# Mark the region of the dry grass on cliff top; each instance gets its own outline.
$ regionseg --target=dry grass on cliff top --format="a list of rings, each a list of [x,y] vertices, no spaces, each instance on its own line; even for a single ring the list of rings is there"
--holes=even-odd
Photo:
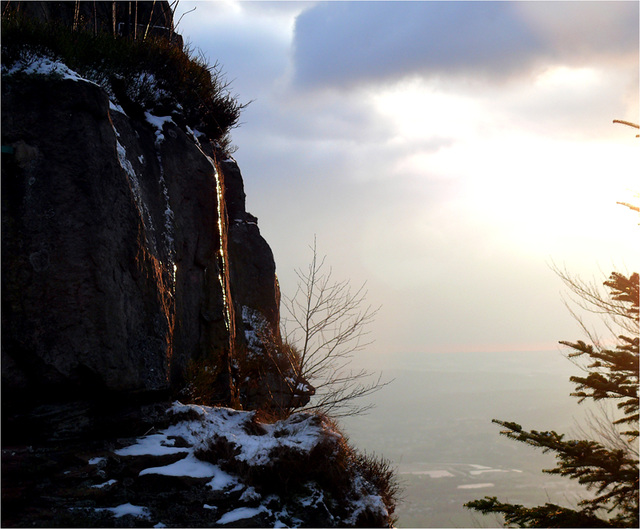
[[[44,56],[59,60],[83,76],[103,86],[130,115],[138,113],[141,117],[146,110],[156,115],[172,115],[176,121],[204,133],[223,147],[228,146],[228,134],[238,123],[241,112],[246,105],[239,103],[236,96],[232,96],[219,64],[210,65],[188,46],[180,47],[163,38],[132,39],[104,33],[95,34],[83,31],[74,31],[59,24],[39,22],[9,13],[2,17],[2,68],[9,68],[17,62],[28,62]]]

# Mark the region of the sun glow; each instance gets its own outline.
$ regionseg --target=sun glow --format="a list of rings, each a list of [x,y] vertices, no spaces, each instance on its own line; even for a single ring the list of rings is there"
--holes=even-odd
[[[539,87],[546,87],[555,89],[562,88],[573,89],[578,86],[585,90],[602,81],[602,73],[593,68],[573,68],[565,66],[550,67],[537,77],[535,83]]]
[[[422,227],[431,224],[438,210],[446,208],[448,218],[457,218],[456,225],[478,228],[493,245],[511,247],[513,252],[568,260],[592,251],[595,239],[601,257],[618,255],[637,235],[637,223],[630,219],[629,210],[616,202],[629,202],[629,189],[637,188],[636,176],[630,169],[637,163],[637,148],[632,134],[621,140],[611,122],[602,124],[602,138],[588,139],[555,135],[553,129],[546,134],[527,128],[527,122],[512,115],[520,107],[511,99],[502,108],[498,101],[487,107],[488,94],[479,94],[475,99],[467,94],[446,93],[414,80],[370,96],[376,110],[389,121],[394,146],[405,151],[394,167],[394,178],[412,180],[415,188],[422,182],[426,189],[438,182],[448,182],[456,191],[449,202],[411,210],[403,223],[409,240],[420,241],[427,247],[433,248],[434,240]],[[585,68],[562,68],[548,69],[536,82],[546,88],[579,84],[585,88],[602,80],[596,70]],[[413,264],[416,271],[428,263],[422,260]],[[443,232],[455,237],[456,231],[449,226]],[[449,244],[467,244],[463,241],[449,240]]]

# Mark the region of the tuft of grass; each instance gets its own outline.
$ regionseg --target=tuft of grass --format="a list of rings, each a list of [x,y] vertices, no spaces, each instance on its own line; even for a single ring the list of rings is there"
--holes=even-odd
[[[401,488],[396,470],[392,466],[391,461],[382,457],[364,452],[360,453],[356,452],[355,457],[356,465],[360,473],[366,481],[373,485],[377,494],[381,496],[382,500],[386,507],[391,519],[391,525],[395,526],[397,519],[394,517],[395,507],[401,498]],[[371,526],[370,522],[363,520],[363,526]]]
[[[217,383],[221,374],[221,369],[213,357],[206,356],[198,359],[190,359],[184,372],[184,384],[178,396],[186,402],[195,404],[208,405],[213,405],[219,401],[219,393],[220,389]]]
[[[199,460],[221,465],[221,468],[229,469],[236,460],[236,456],[240,453],[240,449],[237,444],[230,441],[225,437],[214,434],[213,438],[207,439],[205,446],[195,451],[195,455]]]
[[[74,31],[59,23],[44,23],[10,12],[2,17],[2,65],[9,68],[18,62],[25,62],[44,56],[60,60],[83,76],[101,85],[130,114],[142,116],[145,111],[158,115],[172,115],[177,123],[200,131],[224,148],[229,146],[229,131],[238,124],[241,112],[247,106],[238,102],[237,97],[231,95],[219,64],[210,65],[189,46],[180,47],[163,37],[153,37],[142,40],[85,31]]]

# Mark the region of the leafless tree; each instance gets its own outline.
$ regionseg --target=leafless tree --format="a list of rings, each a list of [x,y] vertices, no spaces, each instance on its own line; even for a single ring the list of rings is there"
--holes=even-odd
[[[610,297],[598,284],[586,281],[569,273],[566,269],[562,269],[553,262],[551,268],[564,283],[569,291],[567,298],[563,298],[564,303],[570,313],[579,324],[589,339],[598,347],[602,347],[602,338],[593,330],[588,327],[583,319],[572,306],[576,306],[583,311],[599,315],[601,321],[610,333],[610,338],[615,340],[621,330],[631,335],[637,335],[638,331],[636,323],[628,317],[628,310],[623,300]]]
[[[332,269],[326,265],[326,257],[319,258],[314,237],[311,261],[307,269],[296,269],[298,280],[297,289],[293,296],[283,298],[283,306],[288,315],[284,320],[283,330],[285,345],[283,349],[288,355],[295,374],[292,381],[294,389],[308,382],[315,388],[315,394],[305,409],[320,409],[334,417],[340,417],[363,413],[371,408],[372,404],[359,404],[359,400],[379,390],[390,382],[382,382],[381,375],[376,376],[366,369],[354,370],[350,368],[353,355],[370,344],[368,326],[379,311],[366,304],[366,283],[356,289],[352,289],[349,281],[334,281],[332,274]]]

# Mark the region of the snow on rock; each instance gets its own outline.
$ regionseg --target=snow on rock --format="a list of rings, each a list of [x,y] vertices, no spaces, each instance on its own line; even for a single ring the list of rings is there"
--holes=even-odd
[[[109,100],[109,109],[126,115],[125,111],[123,109],[120,105],[113,102],[114,101]],[[117,133],[116,134],[119,136]]]
[[[261,495],[254,489],[256,488],[249,486],[243,493],[240,497],[240,501],[250,502],[252,501],[256,501],[261,499]]]
[[[145,112],[145,118],[147,122],[153,126],[156,130],[156,144],[158,144],[164,140],[163,128],[166,123],[174,123],[171,116],[155,116],[148,112]]]
[[[170,476],[185,476],[197,478],[206,478],[216,476],[219,470],[215,465],[199,460],[192,454],[188,454],[185,458],[166,466],[148,468],[141,471],[139,475],[150,474],[154,474]]]
[[[13,64],[11,68],[6,68],[3,64],[2,69],[4,75],[12,75],[18,73],[29,75],[59,76],[63,79],[67,79],[94,84],[97,84],[92,81],[83,77],[73,70],[72,70],[61,61],[48,56],[40,56],[31,53],[24,56]]]
[[[107,511],[112,513],[116,519],[124,516],[129,515],[140,518],[150,518],[150,514],[147,508],[145,507],[133,505],[130,503],[126,503],[115,507],[109,508],[96,508],[96,511]]]
[[[166,182],[160,147],[165,138],[163,132],[164,125],[170,123],[175,125],[171,116],[157,116],[153,115],[149,112],[145,112],[145,118],[148,123],[156,129],[155,134],[156,138],[155,142],[156,152],[156,156],[160,172],[159,182],[161,187],[165,203],[164,218],[164,229],[163,236],[165,244],[165,248],[170,261],[170,268],[175,266],[174,218],[174,213],[171,207],[170,202],[168,188]]]
[[[113,479],[111,479],[101,484],[97,484],[90,486],[93,488],[104,488],[114,484],[117,483],[117,480]]]
[[[353,510],[351,515],[345,522],[346,525],[355,525],[359,517],[366,512],[371,512],[376,514],[382,518],[388,518],[388,513],[387,508],[380,496],[370,491],[370,485],[360,476],[356,476],[354,486],[354,488],[360,492],[356,499],[352,501]]]
[[[125,147],[116,139],[116,148],[119,164],[125,172],[127,174],[133,196],[140,215],[148,231],[148,235],[153,236],[154,228],[151,216],[143,197],[141,185],[136,172],[128,158]],[[114,125],[112,125],[116,137],[120,136]],[[155,247],[155,241],[151,237],[150,243]]]
[[[174,402],[159,418],[163,426],[151,434],[117,440],[118,449],[111,448],[80,458],[83,463],[69,472],[70,476],[83,476],[76,502],[63,505],[79,526],[146,525],[160,527],[262,526],[267,527],[325,527],[359,525],[365,522],[383,527],[389,518],[385,505],[376,488],[363,477],[350,449],[342,436],[325,416],[302,412],[272,423],[258,422],[255,412]],[[120,522],[114,520],[131,516],[137,521]],[[79,478],[69,477],[77,485]]]
[[[269,510],[263,505],[257,508],[245,507],[240,507],[224,514],[220,519],[218,519],[217,523],[224,525],[241,520],[252,518],[264,512],[269,512]]]
[[[166,435],[160,434],[153,434],[139,438],[137,443],[115,451],[115,455],[128,456],[150,455],[157,456],[180,453],[189,453],[188,449],[184,448],[177,448],[173,446],[176,441],[168,439]]]
[[[207,485],[214,491],[222,491],[230,489],[233,487],[233,491],[237,491],[243,489],[242,485],[240,485],[237,477],[232,476],[217,467],[216,466],[217,472],[213,479]]]
[[[247,306],[242,306],[242,319],[244,324],[246,341],[248,349],[248,356],[250,359],[262,354],[264,348],[263,343],[263,338],[269,331],[270,327],[269,323],[262,313]]]
[[[287,419],[274,424],[262,424],[264,435],[253,435],[246,433],[255,413],[222,408],[209,408],[202,406],[174,403],[172,409],[175,413],[196,409],[202,418],[201,426],[197,429],[182,423],[169,428],[170,435],[179,435],[191,442],[198,448],[206,449],[209,440],[215,437],[224,438],[238,449],[236,459],[243,461],[252,466],[266,465],[269,461],[271,452],[276,448],[290,448],[300,451],[309,451],[327,435],[338,435],[327,431],[326,426],[319,422],[317,416],[310,414],[296,414]]]
[[[140,473],[169,473],[175,475],[198,477],[215,477],[218,481],[212,487],[219,488],[222,483],[230,484],[232,477],[228,478],[214,469],[214,465],[200,466],[196,465],[195,451],[208,449],[210,440],[223,438],[237,450],[235,458],[252,466],[259,466],[269,463],[271,452],[277,448],[289,448],[299,451],[309,451],[328,435],[339,436],[334,432],[327,431],[326,426],[313,414],[296,414],[287,419],[274,424],[261,424],[261,436],[249,433],[255,412],[240,411],[221,407],[211,407],[175,402],[169,411],[173,414],[195,412],[201,420],[182,421],[158,433],[138,438],[136,443],[115,451],[116,455],[162,455],[180,453],[187,453],[187,458],[165,467],[144,470]],[[190,447],[175,448],[171,438],[182,438]]]

